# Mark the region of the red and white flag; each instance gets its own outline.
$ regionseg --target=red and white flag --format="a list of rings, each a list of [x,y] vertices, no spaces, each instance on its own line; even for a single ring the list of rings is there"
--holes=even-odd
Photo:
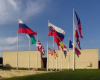
[[[74,25],[75,33],[76,41],[80,49],[81,49],[80,44],[78,32],[76,28],[75,22],[74,21]]]

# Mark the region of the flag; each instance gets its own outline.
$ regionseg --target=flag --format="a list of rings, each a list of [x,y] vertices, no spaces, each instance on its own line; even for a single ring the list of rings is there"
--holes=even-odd
[[[81,53],[77,48],[75,45],[75,53],[77,54],[78,58]],[[69,40],[69,48],[73,48],[73,45],[71,40]]]
[[[75,53],[77,54],[78,58],[81,53],[75,46]]]
[[[65,59],[66,57],[67,51],[67,47],[61,42],[59,42],[60,47],[61,46],[63,53],[64,51]]]
[[[81,25],[80,19],[76,12],[75,13],[77,21],[78,28],[79,32],[81,38],[83,38],[82,34],[81,33],[81,28],[82,30]]]
[[[65,31],[58,27],[50,23],[47,25],[49,26],[49,30],[48,35],[51,36],[58,36],[58,37],[62,42],[63,40],[65,35]]]
[[[64,44],[61,42],[59,42],[59,44],[63,50]]]
[[[76,28],[75,22],[74,21],[74,25],[75,33],[76,41],[80,49],[81,49],[80,44],[78,32]]]
[[[67,48],[64,44],[63,51],[66,59],[67,53]]]
[[[28,27],[19,19],[19,24],[18,33],[24,33],[29,34],[33,34],[34,36],[38,34],[37,33],[33,31]]]
[[[54,54],[55,60],[57,56],[58,58],[58,56],[55,50],[53,50],[49,48],[49,49],[48,53],[52,55]]]
[[[58,50],[61,50],[59,48],[59,44],[60,40],[56,38],[58,37],[54,36],[54,42],[56,42]]]
[[[49,49],[48,53],[52,55],[53,55],[53,50],[49,48]]]
[[[54,51],[55,60],[57,56],[58,58],[58,56],[55,50]]]
[[[59,41],[63,41],[65,35],[65,31],[58,27],[50,23],[48,24],[49,28],[48,36],[54,36],[54,43],[55,41],[59,50]],[[59,39],[58,40],[58,38],[59,38]]]
[[[36,44],[36,41],[34,36],[32,35],[34,34],[27,34],[25,35],[29,38],[31,38],[31,44]]]
[[[69,48],[73,48],[72,42],[73,41],[69,40]]]
[[[45,52],[44,48],[38,39],[36,45],[37,46],[37,50],[42,54],[43,54],[44,56]]]

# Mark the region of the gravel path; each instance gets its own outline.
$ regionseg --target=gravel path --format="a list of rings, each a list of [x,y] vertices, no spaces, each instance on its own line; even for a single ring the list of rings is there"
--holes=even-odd
[[[7,78],[19,76],[31,75],[38,74],[52,72],[50,71],[39,71],[27,70],[0,70],[0,79],[3,78]]]

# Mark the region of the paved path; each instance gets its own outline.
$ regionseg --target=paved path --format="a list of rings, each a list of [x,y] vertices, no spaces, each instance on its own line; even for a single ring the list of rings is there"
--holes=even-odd
[[[1,77],[0,78],[7,78],[19,76],[31,75],[38,74],[52,72],[50,71],[39,71],[27,70],[0,70],[0,75]]]

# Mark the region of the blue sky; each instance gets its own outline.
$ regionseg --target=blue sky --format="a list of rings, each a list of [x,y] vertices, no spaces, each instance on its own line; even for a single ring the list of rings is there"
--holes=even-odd
[[[96,48],[100,49],[100,35],[99,37],[100,29],[100,17],[99,19],[100,13],[100,0],[0,0],[0,56],[2,56],[2,52],[5,51],[16,51],[17,49],[17,38],[18,20],[18,15],[22,21],[29,27],[34,31],[38,33],[39,34],[35,37],[37,38],[38,37],[40,41],[46,49],[47,41],[47,34],[48,20],[53,24],[61,28],[65,31],[65,38],[63,42],[67,47],[68,45],[68,41],[69,37],[72,41],[73,35],[73,20],[72,11],[73,7],[74,7],[80,18],[82,26],[82,34],[84,38],[82,39],[80,39],[81,44],[81,48],[83,49]],[[19,34],[19,50],[21,51],[25,50],[29,50],[29,41],[25,34]],[[49,44],[52,49],[52,47],[53,37],[50,37]],[[36,46],[32,44],[31,49],[32,50],[36,50]],[[55,50],[56,48],[56,42],[55,44]],[[76,22],[76,19],[75,20]]]

